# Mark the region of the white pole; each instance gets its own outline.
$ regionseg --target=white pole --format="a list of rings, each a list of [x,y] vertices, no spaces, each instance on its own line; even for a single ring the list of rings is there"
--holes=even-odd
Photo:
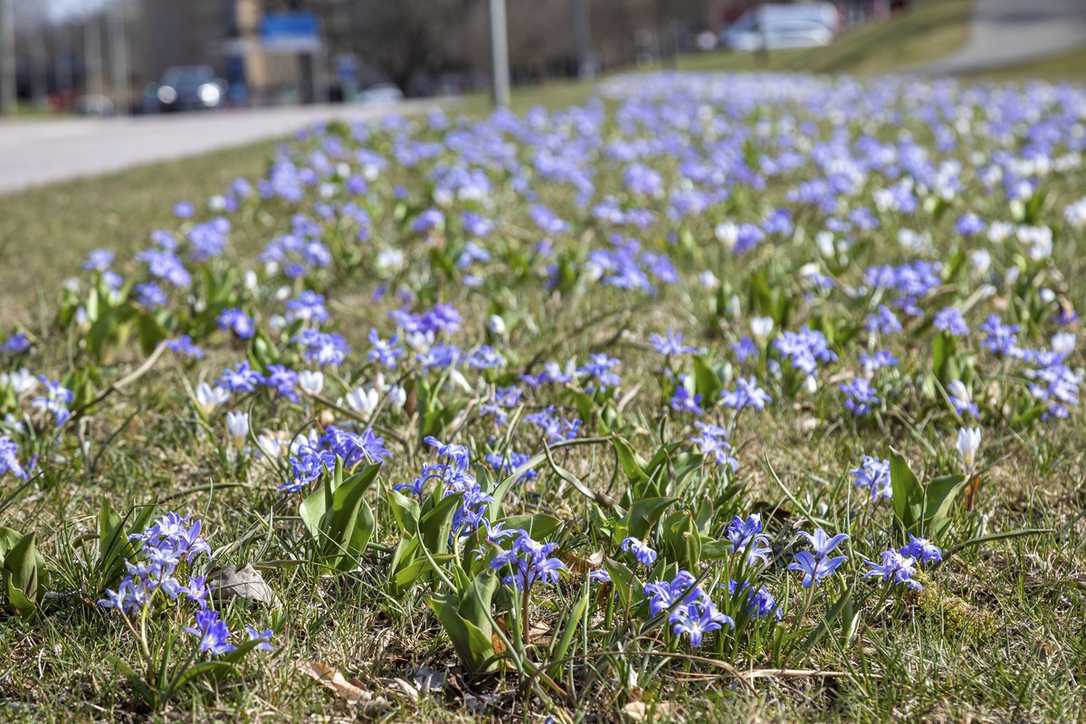
[[[506,11],[505,0],[489,0],[492,86],[493,103],[497,107],[508,107],[510,100],[510,76],[508,54]]]
[[[114,0],[108,16],[109,20],[108,30],[109,34],[111,73],[111,84],[113,88],[113,94],[119,110],[123,113],[127,113],[130,99],[128,52],[125,30],[125,0]]]
[[[14,0],[0,0],[0,113],[14,113],[16,102],[16,61],[14,27]]]

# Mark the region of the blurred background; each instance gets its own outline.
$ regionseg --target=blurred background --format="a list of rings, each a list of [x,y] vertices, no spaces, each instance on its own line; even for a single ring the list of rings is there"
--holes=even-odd
[[[494,0],[0,0],[0,112],[115,115],[322,103],[362,103],[464,93],[489,86],[491,65],[490,15]],[[754,0],[510,0],[501,3],[506,16],[509,77],[516,86],[557,78],[589,78],[612,69],[655,63],[665,65],[680,54],[715,51],[756,52],[826,45],[845,30],[908,10],[910,0],[835,0],[831,2],[758,2]]]

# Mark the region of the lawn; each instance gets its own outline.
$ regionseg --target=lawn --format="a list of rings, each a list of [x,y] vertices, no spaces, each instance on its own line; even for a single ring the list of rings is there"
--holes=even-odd
[[[587,101],[580,84],[519,96],[518,114],[447,115],[314,129],[293,139],[0,198],[5,254],[0,392],[0,709],[5,720],[379,718],[393,720],[1078,720],[1086,687],[1083,369],[1077,312],[1085,307],[1086,187],[1082,171],[1084,90],[1040,85],[936,85],[890,78],[646,73],[608,78],[602,100]]]

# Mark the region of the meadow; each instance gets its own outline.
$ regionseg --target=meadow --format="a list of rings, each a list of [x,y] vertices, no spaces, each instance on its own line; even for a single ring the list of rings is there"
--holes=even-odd
[[[1086,687],[1083,354],[1078,342],[1086,236],[1086,89],[1072,85],[769,73],[666,72],[610,77],[589,101],[479,116],[449,112],[310,128],[290,140],[189,162],[124,175],[67,187],[98,188],[75,208],[45,209],[51,190],[32,191],[6,219],[8,246],[0,341],[0,710],[5,720],[351,718],[394,720],[710,721],[1079,720]],[[54,234],[78,212],[84,240],[47,254],[24,238]]]

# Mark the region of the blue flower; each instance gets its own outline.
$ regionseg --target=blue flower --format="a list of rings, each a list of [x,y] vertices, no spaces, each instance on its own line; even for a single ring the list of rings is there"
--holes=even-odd
[[[255,324],[251,317],[238,308],[229,308],[222,311],[217,318],[217,322],[220,329],[231,331],[237,337],[242,340],[247,340],[252,338],[255,334]]]
[[[768,537],[762,533],[763,527],[759,514],[753,514],[745,519],[735,515],[727,527],[725,534],[728,541],[728,550],[733,553],[742,552],[746,553],[748,563],[752,563],[757,560],[767,561],[771,550],[768,544]]]
[[[880,399],[870,381],[862,377],[857,377],[847,383],[840,384],[839,388],[846,396],[844,404],[857,418],[867,416],[872,410],[873,406],[880,403]]]
[[[646,567],[652,567],[656,561],[657,555],[656,551],[636,538],[628,537],[621,542],[620,549],[631,554],[642,565]]]
[[[500,552],[490,563],[491,568],[498,571],[507,567],[511,572],[503,577],[503,582],[521,591],[528,590],[537,581],[553,584],[558,583],[558,573],[566,567],[560,560],[550,556],[558,547],[558,543],[537,543],[526,531],[518,529],[512,549]]]
[[[844,541],[848,539],[848,535],[841,533],[835,535],[831,537],[821,528],[816,528],[813,534],[802,531],[798,535],[805,536],[812,546],[813,552],[817,557],[822,558],[827,556],[832,552]]]
[[[838,567],[848,559],[844,556],[839,556],[832,558],[826,558],[818,557],[808,551],[800,551],[795,553],[793,562],[788,565],[789,570],[798,571],[804,574],[802,584],[803,588],[810,588],[813,584],[831,576]]]
[[[783,612],[775,598],[769,590],[762,586],[755,590],[746,582],[740,582],[733,579],[728,584],[729,594],[734,597],[738,595],[744,596],[748,613],[755,618],[764,618],[772,615],[779,621],[783,616]]]
[[[617,386],[621,381],[620,376],[611,370],[619,364],[619,359],[609,357],[604,353],[590,355],[588,363],[577,369],[579,375],[586,376],[602,390]],[[591,392],[593,385],[589,384],[586,388]]]
[[[217,612],[211,609],[201,609],[195,614],[196,626],[188,627],[184,630],[200,639],[199,646],[200,652],[217,656],[230,653],[237,648],[229,642],[230,633]]]
[[[307,328],[299,331],[291,341],[303,347],[303,355],[308,363],[321,367],[332,366],[338,366],[344,362],[351,351],[349,346],[342,336],[335,334]]]
[[[750,407],[761,412],[772,400],[769,394],[759,387],[756,378],[751,376],[746,378],[737,378],[736,383],[736,389],[732,391],[725,391],[722,395],[722,401],[725,406],[738,411]]]
[[[934,327],[954,337],[963,337],[969,334],[969,329],[967,324],[961,311],[955,307],[950,306],[942,309],[935,316],[933,322]]]
[[[669,404],[670,408],[677,412],[689,413],[700,416],[705,412],[701,407],[702,395],[698,394],[692,394],[687,385],[689,381],[688,377],[684,376],[679,379]]]
[[[851,471],[856,486],[869,490],[871,495],[871,500],[888,499],[892,498],[892,490],[890,474],[890,462],[886,460],[864,455],[860,465]]]
[[[203,350],[194,343],[189,335],[183,335],[166,342],[166,347],[176,354],[192,359],[198,360],[203,358],[205,354]]]
[[[236,367],[225,369],[218,380],[217,385],[234,393],[241,392],[254,392],[263,380],[262,376],[250,367],[248,362],[242,360]]]
[[[915,574],[916,561],[912,558],[894,549],[889,549],[881,553],[881,563],[877,564],[870,561],[865,562],[871,569],[865,573],[865,577],[878,577],[884,582],[894,585],[903,585],[915,590],[920,590],[923,586],[911,577]]]
[[[691,646],[700,647],[705,634],[721,629],[724,624],[734,628],[734,621],[727,615],[719,611],[712,602],[704,603],[693,602],[678,606],[669,617],[673,633],[678,636],[686,635]]]
[[[23,353],[30,349],[31,343],[28,337],[23,332],[16,332],[8,337],[0,348],[1,351],[7,354],[14,355]]]
[[[246,632],[247,636],[250,641],[261,641],[253,648],[263,651],[270,651],[274,648],[271,642],[273,635],[272,629],[259,630],[250,625],[246,625]]]
[[[263,384],[268,388],[274,391],[278,396],[285,397],[295,403],[299,402],[299,398],[295,389],[298,381],[298,373],[282,365],[274,364],[268,366],[267,373],[263,379]]]
[[[869,332],[887,335],[895,334],[902,331],[903,327],[894,312],[885,305],[880,305],[875,313],[868,316],[865,321],[865,327]]]
[[[915,537],[910,532],[908,544],[899,549],[900,553],[904,556],[915,559],[920,565],[942,561],[942,550],[926,539]]]
[[[682,333],[669,329],[665,337],[654,333],[650,338],[650,343],[656,351],[658,353],[667,357],[676,357],[696,353],[698,349],[684,344]]]

